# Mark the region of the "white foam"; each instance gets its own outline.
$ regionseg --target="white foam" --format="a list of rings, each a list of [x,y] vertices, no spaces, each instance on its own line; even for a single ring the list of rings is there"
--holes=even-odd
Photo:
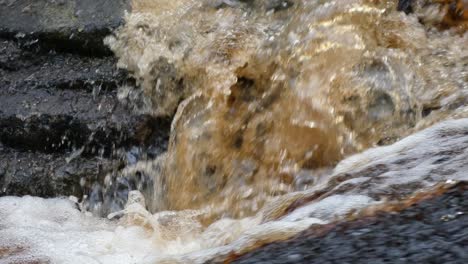
[[[303,207],[299,208],[283,218],[284,221],[296,221],[305,219],[312,218],[322,219],[322,222],[329,221],[334,219],[338,219],[344,216],[354,210],[357,210],[368,206],[372,204],[376,203],[373,199],[367,196],[361,195],[333,195],[322,200],[316,203],[312,203]]]
[[[100,219],[79,211],[75,203],[65,198],[47,199],[26,196],[21,198],[15,197],[0,197],[0,249],[21,248],[21,250],[12,252],[9,256],[3,255],[0,263],[31,260],[45,260],[54,263],[74,264],[89,263],[116,264],[145,263],[159,263],[168,260],[190,260],[197,262],[208,259],[221,253],[244,249],[259,240],[273,241],[278,238],[294,234],[314,224],[323,222],[317,219],[310,219],[294,222],[272,222],[259,225],[259,218],[246,218],[241,220],[223,219],[214,223],[202,232],[201,227],[193,221],[194,211],[170,212],[163,212],[153,215],[138,210],[141,200],[127,206],[124,219],[118,222]],[[149,228],[145,223],[137,224],[137,215],[143,218],[148,217]]]
[[[142,227],[136,226],[121,227],[107,220],[99,219],[81,213],[69,199],[44,199],[32,197],[17,198],[13,197],[5,197],[0,199],[0,247],[19,247],[24,249],[17,254],[12,254],[3,260],[7,263],[29,259],[48,259],[52,263],[120,263],[124,264],[137,263],[153,250],[151,236]]]
[[[127,206],[123,217],[119,222],[96,218],[79,211],[75,203],[67,199],[46,199],[31,197],[0,197],[0,248],[20,247],[25,249],[6,258],[6,261],[19,261],[29,259],[46,259],[53,263],[68,263],[72,264],[89,263],[163,263],[167,261],[178,263],[201,263],[213,257],[234,252],[240,253],[252,247],[259,241],[268,242],[289,237],[315,224],[324,224],[328,222],[319,218],[331,219],[335,212],[345,212],[353,206],[355,201],[364,202],[358,196],[346,203],[340,198],[326,199],[313,207],[306,207],[305,212],[310,215],[296,213],[279,221],[266,222],[261,224],[260,217],[245,218],[240,220],[222,219],[212,224],[204,230],[193,220],[196,215],[195,211],[169,212],[162,212],[152,215],[143,209],[144,204],[138,199]],[[139,221],[144,218],[148,221]]]
[[[467,139],[468,127],[468,118],[455,120],[445,121],[405,138],[398,142],[392,145],[370,149],[361,153],[348,158],[339,163],[335,169],[334,175],[339,175],[343,173],[353,173],[374,166],[381,164],[386,166],[387,171],[378,176],[383,180],[380,188],[385,188],[391,185],[400,185],[412,183],[419,183],[424,186],[429,186],[449,180],[468,181],[468,175],[466,172],[468,169],[468,143]],[[351,181],[359,181],[357,177]],[[360,181],[366,181],[364,178]]]
[[[380,195],[386,195],[392,200],[391,192],[410,194],[420,190],[420,186],[429,187],[441,182],[452,180],[468,180],[466,172],[468,168],[468,118],[443,123],[415,134],[391,146],[371,149],[341,162],[326,182],[307,191],[288,195],[299,199],[319,190],[328,190],[323,199],[310,203],[275,221],[265,222],[262,212],[257,216],[238,220],[230,219],[221,219],[204,229],[197,218],[203,211],[160,212],[154,215],[145,210],[144,198],[137,192],[131,192],[129,201],[119,221],[100,219],[79,211],[75,202],[66,198],[46,199],[31,197],[1,197],[0,203],[0,263],[25,262],[29,260],[48,260],[52,263],[76,264],[85,263],[202,263],[216,256],[245,252],[259,243],[266,243],[287,238],[315,224],[326,224],[351,212],[379,202]],[[273,211],[281,212],[289,199],[279,199],[270,206]],[[383,164],[386,169],[374,175],[360,175],[378,167]],[[343,181],[335,181],[336,177],[348,177]],[[414,186],[407,183],[419,183]]]

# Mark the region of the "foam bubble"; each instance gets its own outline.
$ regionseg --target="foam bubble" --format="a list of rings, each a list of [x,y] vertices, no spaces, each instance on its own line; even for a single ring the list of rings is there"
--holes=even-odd
[[[300,231],[315,223],[323,223],[317,219],[293,223],[269,223],[260,225],[259,218],[245,218],[240,220],[222,219],[214,223],[204,230],[196,219],[200,212],[195,211],[162,212],[152,215],[144,209],[144,199],[130,199],[123,213],[123,217],[118,221],[97,218],[88,213],[80,212],[76,203],[66,198],[45,199],[26,196],[21,198],[17,197],[0,197],[0,255],[7,263],[33,260],[41,262],[62,263],[141,263],[148,260],[152,263],[173,259],[186,259],[187,255],[195,259],[207,259],[225,251],[240,250],[252,245],[258,240],[270,240]],[[140,197],[137,193],[131,192],[130,198]],[[224,246],[231,243],[231,246]]]
[[[72,201],[63,198],[51,199],[45,199],[27,196],[22,198],[12,197],[5,197],[0,199],[0,248],[20,248],[7,256],[2,256],[6,263],[20,262],[29,259],[48,261],[52,263],[137,263],[146,255],[154,249],[151,242],[151,236],[140,226],[118,226],[114,223],[106,220],[93,217],[80,212],[77,207]]]

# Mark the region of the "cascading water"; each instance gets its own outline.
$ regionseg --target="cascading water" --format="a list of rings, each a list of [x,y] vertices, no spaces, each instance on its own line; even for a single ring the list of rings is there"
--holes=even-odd
[[[450,32],[429,31],[417,21],[417,17],[395,12],[395,1],[295,1],[247,1],[243,3],[234,1],[136,1],[125,27],[106,40],[120,59],[120,65],[133,72],[148,97],[152,100],[154,115],[173,114],[181,99],[172,127],[170,145],[160,172],[154,173],[161,180],[155,184],[164,186],[157,210],[208,209],[212,214],[239,217],[253,214],[272,196],[304,188],[299,180],[308,176],[307,183],[316,180],[316,169],[331,167],[345,156],[377,144],[387,144],[441,119],[443,115],[463,115],[466,85],[466,36]],[[166,67],[172,70],[174,78],[168,78]],[[438,109],[428,117],[430,109]]]
[[[143,91],[138,109],[156,116],[174,116],[168,150],[154,160],[142,161],[125,169],[124,174],[139,169],[151,176],[154,186],[150,193],[131,192],[125,210],[111,214],[108,218],[122,218],[109,221],[78,212],[70,201],[64,199],[0,198],[1,233],[0,246],[20,260],[26,258],[62,263],[201,263],[214,257],[243,252],[259,244],[287,238],[315,224],[324,224],[364,209],[407,198],[414,194],[453,180],[468,180],[462,171],[468,167],[465,134],[468,129],[468,59],[466,23],[448,19],[446,6],[435,1],[418,1],[412,16],[397,11],[397,1],[358,0],[340,1],[299,1],[135,0],[125,25],[105,40],[119,58],[119,66],[131,71]],[[455,151],[456,159],[448,163],[438,162],[443,151]],[[122,87],[120,95],[128,94],[129,87]],[[348,157],[369,148],[364,153]]]

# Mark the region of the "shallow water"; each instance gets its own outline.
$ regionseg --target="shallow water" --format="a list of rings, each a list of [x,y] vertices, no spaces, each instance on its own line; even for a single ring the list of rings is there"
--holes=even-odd
[[[244,252],[260,244],[287,238],[315,224],[329,223],[371,207],[406,199],[417,193],[451,181],[468,180],[465,173],[468,165],[468,109],[468,36],[461,27],[448,28],[444,23],[444,6],[422,1],[412,16],[396,11],[396,1],[293,1],[135,0],[125,26],[105,40],[119,58],[119,66],[132,72],[143,92],[135,109],[157,116],[174,115],[168,151],[156,159],[129,165],[122,173],[140,170],[151,177],[155,187],[145,193],[131,192],[125,211],[110,215],[111,220],[101,219],[78,210],[88,208],[65,199],[15,198],[0,198],[0,257],[8,263],[25,257],[57,263],[201,263],[214,257]],[[119,95],[123,98],[133,87],[122,87]]]

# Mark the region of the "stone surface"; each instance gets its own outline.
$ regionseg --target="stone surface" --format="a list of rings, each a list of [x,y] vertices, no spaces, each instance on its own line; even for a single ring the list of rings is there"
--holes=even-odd
[[[67,156],[59,154],[49,154],[30,152],[23,152],[0,146],[0,196],[7,195],[29,195],[45,197],[54,197],[58,195],[73,195],[81,198],[84,193],[86,188],[80,184],[81,178],[90,180],[94,178],[97,180],[104,177],[106,173],[117,167],[119,161],[112,161],[108,159],[100,159],[96,157],[90,158],[84,158],[78,157],[72,160]]]
[[[465,181],[441,196],[417,204],[399,213],[389,213],[381,214],[375,217],[337,224],[318,235],[316,230],[310,230],[288,241],[277,243],[273,243],[241,257],[233,262],[241,264],[254,263],[392,263],[466,263],[468,256],[466,249],[468,242],[468,185]]]
[[[102,40],[123,22],[124,10],[129,8],[128,1],[114,0],[80,1],[64,0],[52,1],[38,0],[0,1],[0,195],[33,195],[47,197],[66,195],[74,195],[80,198],[84,195],[93,195],[96,184],[102,184],[106,175],[115,173],[126,165],[134,163],[140,159],[153,158],[166,148],[171,119],[156,118],[135,108],[139,107],[135,94],[129,95],[129,90],[136,91],[134,79],[125,71],[116,68],[116,61]],[[121,96],[121,87],[128,87],[126,96]],[[130,189],[137,188],[133,185],[125,186]],[[96,200],[103,200],[102,194]]]
[[[75,52],[82,52],[92,54],[110,53],[103,43],[102,39],[116,28],[123,23],[123,17],[125,10],[130,10],[129,1],[125,0],[37,0],[33,1],[29,0],[1,0],[0,5],[0,37],[14,38],[19,40],[24,44],[29,46],[38,44],[50,48]]]

